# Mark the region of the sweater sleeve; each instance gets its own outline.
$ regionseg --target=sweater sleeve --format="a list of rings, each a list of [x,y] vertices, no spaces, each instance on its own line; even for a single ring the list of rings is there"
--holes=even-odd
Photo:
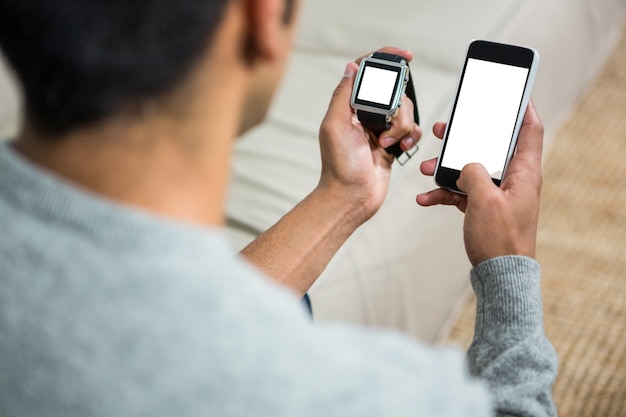
[[[544,331],[540,278],[541,272],[539,264],[530,258],[515,256],[508,256],[485,261],[471,271],[471,282],[477,297],[477,312],[474,338],[467,353],[471,373],[487,383],[491,393],[497,416],[556,416],[556,409],[552,399],[551,390],[557,374],[557,356]]]

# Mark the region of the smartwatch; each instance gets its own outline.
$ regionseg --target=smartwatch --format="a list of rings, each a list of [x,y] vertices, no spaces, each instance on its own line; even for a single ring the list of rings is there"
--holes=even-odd
[[[415,123],[419,124],[419,116],[415,92],[412,78],[407,60],[399,55],[380,52],[376,52],[367,57],[362,59],[356,78],[351,99],[351,106],[356,111],[358,118],[362,125],[378,137],[382,132],[390,129],[392,120],[397,114],[401,105],[404,94],[411,99],[414,105],[414,117]],[[393,154],[401,165],[407,162],[418,149],[417,145],[405,152],[400,147],[400,142],[386,148],[387,153]]]

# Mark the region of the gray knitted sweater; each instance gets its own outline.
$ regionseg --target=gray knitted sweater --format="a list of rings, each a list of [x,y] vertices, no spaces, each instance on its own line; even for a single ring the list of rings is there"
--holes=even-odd
[[[454,349],[426,347],[403,335],[334,323],[313,323],[290,292],[278,287],[241,260],[229,246],[223,232],[177,223],[103,200],[31,166],[6,145],[0,145],[0,417],[133,416],[268,416],[469,416],[508,415],[543,416],[556,415],[550,392],[556,373],[556,356],[543,331],[539,265],[527,258],[507,257],[491,260],[472,270],[471,280],[478,297],[476,336],[467,356]]]

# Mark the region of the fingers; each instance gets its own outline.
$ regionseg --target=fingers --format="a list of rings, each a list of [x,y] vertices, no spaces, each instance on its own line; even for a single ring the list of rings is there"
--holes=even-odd
[[[541,165],[544,129],[543,124],[537,112],[533,101],[531,100],[528,106],[517,143],[517,153],[520,154],[536,165]]]
[[[400,141],[402,149],[407,150],[411,149],[421,138],[422,134],[421,128],[414,122],[414,107],[412,101],[406,97],[404,97],[397,116],[393,121],[390,130],[382,133],[378,139],[378,143],[382,148],[386,148]]]
[[[473,163],[465,166],[461,172],[460,176],[457,182],[457,187],[468,195],[470,196],[477,195],[485,195],[499,189],[493,182],[489,174],[486,170],[483,165],[477,163]]]
[[[422,174],[429,176],[433,176],[434,174],[438,158],[434,158],[429,160],[423,161],[420,165],[420,170]]]
[[[485,168],[479,164],[468,164],[462,171],[459,179],[457,185],[461,191],[465,192],[468,196],[477,195],[485,195],[499,189],[495,186]],[[441,188],[417,196],[416,200],[419,205],[424,207],[438,205],[452,205],[457,207],[460,211],[465,212],[467,205],[467,196],[456,193]],[[422,162],[421,171],[427,175],[433,175],[437,158]]]
[[[542,156],[544,129],[533,102],[532,99],[529,103],[518,139],[515,153],[507,169],[507,173],[502,185],[504,189],[509,188],[513,183],[519,179],[527,186],[533,186],[540,192],[542,181]]]
[[[443,122],[438,122],[433,125],[433,132],[437,138],[442,139],[445,133],[447,123]]]
[[[398,55],[402,56],[407,59],[407,61],[411,62],[414,56],[411,51],[394,47],[387,46],[379,49],[374,52],[381,52]],[[356,64],[360,64],[360,61],[364,58],[372,54],[368,52],[368,54],[360,56],[355,62]]]
[[[435,171],[438,158],[433,158],[422,162],[420,166],[420,171],[425,175],[429,176],[433,176]],[[432,129],[435,136],[441,139],[443,138],[447,124],[448,123],[442,122],[438,122],[434,124]]]
[[[350,105],[350,100],[355,77],[359,67],[354,63],[348,63],[345,68],[344,75],[337,87],[335,89],[332,96],[327,113],[327,117],[330,115],[340,118],[342,122],[350,121],[353,116],[353,111]]]
[[[419,205],[425,207],[437,205],[442,205],[455,206],[464,213],[467,205],[467,197],[463,195],[439,188],[417,196],[416,201]]]

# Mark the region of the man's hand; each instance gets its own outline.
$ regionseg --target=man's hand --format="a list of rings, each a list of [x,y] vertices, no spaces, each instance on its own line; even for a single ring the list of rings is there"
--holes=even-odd
[[[333,94],[327,113],[320,128],[320,143],[322,159],[322,171],[319,184],[308,196],[268,230],[240,252],[251,263],[276,281],[292,289],[301,296],[306,293],[341,246],[356,229],[380,208],[387,192],[393,157],[383,149],[399,141],[403,149],[409,149],[421,138],[421,130],[413,121],[413,103],[405,97],[399,112],[389,131],[383,133],[377,138],[363,128],[350,105],[351,92],[358,67],[356,63],[349,63],[343,78]],[[382,48],[383,52],[404,55],[409,61],[413,57],[409,52],[393,48]]]
[[[442,205],[454,205],[465,213],[464,236],[466,251],[471,262],[475,266],[485,260],[504,255],[520,255],[535,257],[536,240],[542,182],[542,164],[543,126],[532,101],[528,107],[518,141],[516,151],[500,187],[496,186],[483,166],[479,164],[470,164],[463,168],[457,186],[468,195],[457,194],[443,189],[438,189],[417,196],[417,203],[423,206]],[[421,169],[422,173],[431,176],[435,173],[436,158],[422,162]],[[441,139],[445,130],[445,123],[436,123],[433,128],[434,134]]]
[[[319,135],[322,159],[322,172],[318,188],[344,197],[347,203],[354,207],[355,221],[362,223],[375,214],[382,204],[387,192],[393,156],[388,154],[384,149],[398,142],[405,151],[411,148],[419,141],[422,132],[413,119],[413,104],[410,99],[404,97],[398,116],[393,120],[391,129],[376,137],[362,126],[350,105],[350,97],[361,58],[347,65],[344,76],[335,90],[326,115],[321,125]],[[380,51],[404,56],[409,62],[413,57],[410,52],[388,47]]]

